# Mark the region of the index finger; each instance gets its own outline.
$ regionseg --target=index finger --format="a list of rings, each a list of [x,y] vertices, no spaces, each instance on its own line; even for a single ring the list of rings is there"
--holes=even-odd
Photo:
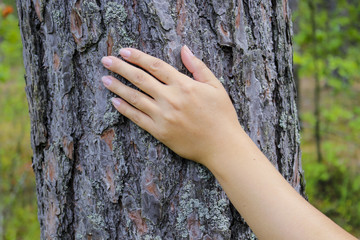
[[[177,78],[181,77],[184,75],[178,71],[173,67],[165,62],[159,59],[145,53],[139,50],[132,48],[124,48],[120,50],[120,55],[127,61],[139,66],[147,71],[152,75],[162,82],[166,84],[171,84],[175,82]]]

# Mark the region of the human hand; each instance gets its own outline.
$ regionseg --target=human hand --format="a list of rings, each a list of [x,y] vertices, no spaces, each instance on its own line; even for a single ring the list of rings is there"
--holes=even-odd
[[[130,48],[121,49],[120,54],[125,61],[112,56],[104,57],[102,62],[106,68],[122,76],[143,91],[143,93],[125,85],[115,78],[110,76],[104,76],[102,80],[105,86],[121,98],[113,98],[112,102],[117,110],[136,124],[147,131],[160,141],[182,157],[199,162],[207,166],[211,159],[216,159],[230,140],[243,132],[237,118],[236,112],[226,91],[220,82],[206,66],[203,62],[194,56],[185,45],[181,50],[181,57],[185,66],[193,75],[193,79],[179,72],[173,67],[161,60],[146,54],[138,50]],[[148,73],[126,62],[127,61],[147,71]]]

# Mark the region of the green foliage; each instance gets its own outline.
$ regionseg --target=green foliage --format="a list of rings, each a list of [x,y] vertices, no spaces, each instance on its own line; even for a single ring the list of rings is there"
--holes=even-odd
[[[347,230],[356,234],[360,226],[360,207],[358,206],[360,197],[360,175],[353,170],[349,169],[345,162],[339,160],[344,155],[342,151],[346,151],[345,145],[341,145],[335,146],[332,141],[326,141],[323,145],[326,161],[325,163],[319,163],[309,154],[304,154],[304,159],[306,156],[306,164],[304,164],[304,168],[306,176],[307,192],[310,201],[318,207],[323,212],[336,222]]]
[[[316,74],[319,78],[321,83],[321,115],[320,113],[323,162],[316,162],[315,141],[312,133],[315,123],[312,104],[300,108],[302,121],[304,125],[302,146],[303,154],[303,162],[306,180],[306,190],[310,200],[314,205],[347,230],[356,235],[360,235],[360,171],[359,167],[360,125],[360,37],[360,6],[359,1],[341,0],[305,0],[299,2],[298,8],[294,14],[294,21],[298,28],[298,32],[294,37],[294,62],[299,70],[300,84],[307,89],[312,88],[304,85],[312,85]],[[306,98],[311,99],[307,92],[305,92]]]
[[[316,7],[315,18],[316,26],[315,37],[313,34],[313,24],[311,18],[311,10],[309,4],[310,0],[305,1],[299,1],[299,8],[294,14],[295,21],[298,25],[299,29],[298,33],[294,36],[295,46],[294,63],[299,65],[300,75],[309,77],[314,75],[315,50],[319,57],[317,60],[320,67],[319,72],[321,78],[324,82],[324,84],[328,84],[338,90],[343,90],[352,85],[354,82],[359,80],[360,52],[359,44],[360,40],[360,27],[359,23],[360,11],[360,5],[357,1],[353,3],[343,0],[339,1],[311,0]],[[314,40],[317,42],[316,51],[314,48]],[[335,6],[327,6],[327,4],[331,5],[335,4]]]
[[[19,33],[18,22],[15,16],[11,14],[4,19],[0,15],[0,75],[0,82],[4,82],[4,81],[12,78],[11,73],[10,75],[12,66],[17,66],[22,60],[22,49],[21,38]]]
[[[4,19],[0,14],[0,120],[0,227],[0,240],[27,239],[39,239],[40,235],[40,227],[37,218],[35,179],[31,166],[30,127],[30,123],[25,93],[24,71],[22,64],[22,47],[19,29],[16,17],[13,14],[8,16]]]

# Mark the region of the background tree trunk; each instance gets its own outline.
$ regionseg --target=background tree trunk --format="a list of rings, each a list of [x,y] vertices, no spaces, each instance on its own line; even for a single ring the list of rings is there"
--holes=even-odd
[[[110,73],[99,63],[103,55],[118,55],[118,50],[123,47],[136,47],[168,62],[183,72],[187,72],[180,61],[180,47],[185,44],[212,69],[228,91],[239,116],[239,121],[253,140],[298,192],[303,193],[302,174],[299,145],[299,128],[295,97],[296,93],[292,70],[292,28],[287,0],[225,0],[221,1],[177,0],[120,0],[114,1],[94,0],[45,1],[37,0],[17,0],[24,50],[24,60],[26,71],[26,86],[32,129],[33,166],[36,176],[41,239],[255,239],[253,235],[241,217],[232,206],[219,185],[207,169],[195,163],[180,158],[152,137],[115,111],[109,100],[113,95],[103,87],[100,77]]]

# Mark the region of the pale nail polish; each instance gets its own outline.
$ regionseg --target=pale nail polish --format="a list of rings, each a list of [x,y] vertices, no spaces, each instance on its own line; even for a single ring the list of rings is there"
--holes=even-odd
[[[112,79],[106,76],[103,76],[101,80],[102,80],[103,84],[106,86],[110,86],[112,82]]]
[[[130,57],[131,53],[132,52],[126,49],[121,49],[119,52],[122,57],[125,58],[125,59]]]
[[[113,104],[117,107],[120,106],[121,102],[120,100],[116,98],[112,98],[111,100]]]
[[[111,58],[107,57],[103,57],[101,61],[105,67],[111,67],[112,63],[112,62]]]

